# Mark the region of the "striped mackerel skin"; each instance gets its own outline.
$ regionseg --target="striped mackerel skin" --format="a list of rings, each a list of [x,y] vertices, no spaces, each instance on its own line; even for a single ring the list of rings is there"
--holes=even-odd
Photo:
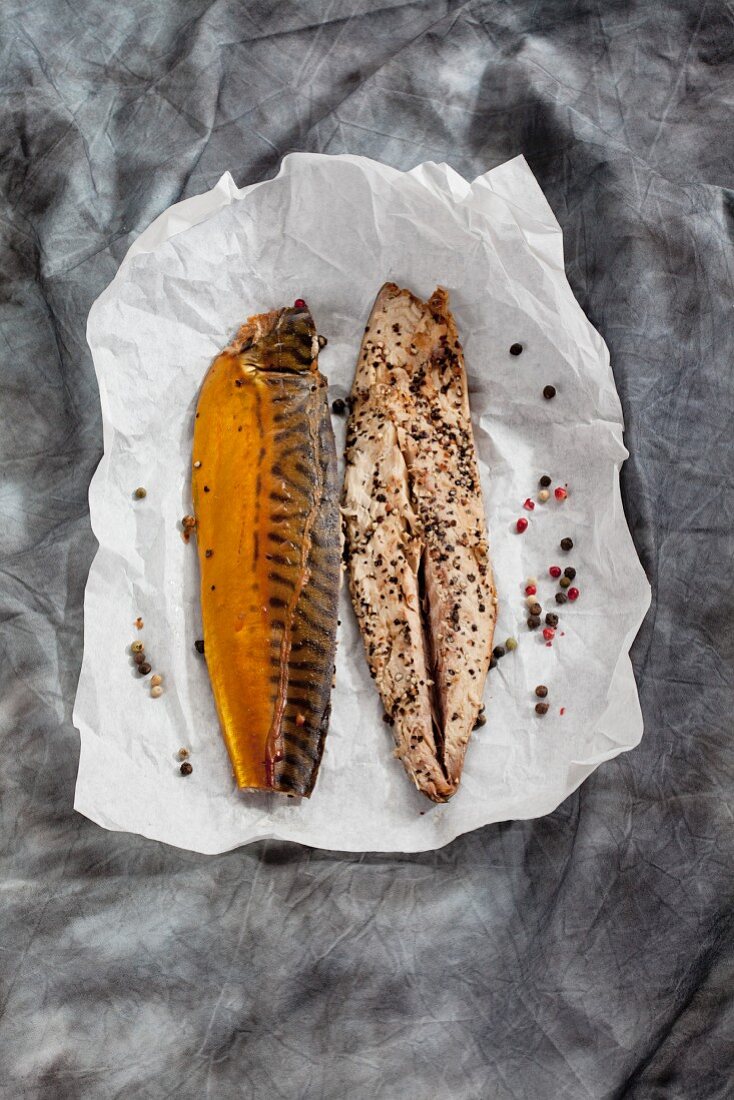
[[[201,581],[201,597],[206,659],[221,726],[238,786],[309,796],[316,780],[328,723],[335,652],[340,558],[336,454],[327,401],[327,382],[318,369],[318,339],[309,310],[293,307],[249,318],[232,343],[213,361],[201,389],[195,421],[192,480]]]

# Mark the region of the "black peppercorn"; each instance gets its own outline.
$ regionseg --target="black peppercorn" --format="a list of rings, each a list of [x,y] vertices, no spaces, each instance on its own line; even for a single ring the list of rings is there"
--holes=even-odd
[[[572,567],[568,567],[564,569],[564,576],[571,580],[575,579],[576,575],[576,570]]]
[[[544,702],[540,702],[535,705],[535,710],[538,715],[541,716],[545,715],[549,709],[549,705]]]
[[[492,650],[493,657],[499,660],[505,655],[506,651],[504,647],[499,645]]]
[[[573,547],[573,542],[570,538],[566,537],[561,540],[560,545],[561,549],[565,551],[570,551]]]
[[[555,597],[557,604],[565,604],[568,599],[567,595],[562,591],[556,593]]]
[[[536,617],[541,615],[542,609],[541,605],[536,602],[529,606],[529,612],[531,616]]]
[[[529,629],[533,630],[537,629],[540,625],[540,617],[536,615],[532,615],[528,618],[527,623]]]
[[[520,355],[523,350],[523,345],[519,343],[513,343],[509,350],[511,355],[516,356]]]
[[[196,640],[194,644],[196,650],[199,654],[203,654],[205,650],[205,644],[203,640]]]
[[[392,716],[384,712],[383,717],[383,722],[391,726],[394,725],[394,720]]]
[[[490,660],[489,665],[489,669],[493,669],[493,668],[497,667],[497,662],[496,658],[492,657]]]
[[[478,713],[473,729],[475,730],[480,728],[486,724],[486,715],[484,707],[481,707]]]
[[[547,625],[553,628],[557,627],[559,620],[557,614],[550,612],[546,614],[545,620]]]
[[[146,662],[146,657],[144,652],[136,652],[133,656],[134,661],[136,665],[140,665]]]
[[[320,350],[322,349],[329,343],[326,337],[320,334],[319,334],[317,338]]]
[[[180,766],[180,774],[185,776],[189,775],[193,772],[193,768],[192,764],[188,761],[184,761]]]
[[[546,488],[550,486],[552,482],[551,476],[546,475],[542,475],[539,480],[540,487]]]
[[[140,675],[146,675],[151,672],[151,665],[146,661],[137,665],[137,669]]]
[[[545,698],[548,694],[548,689],[546,685],[541,684],[535,687],[535,694],[540,698]]]
[[[545,399],[549,400],[555,397],[556,393],[555,387],[551,385],[546,385],[543,390],[543,395]]]
[[[332,412],[337,415],[342,415],[346,410],[346,405],[343,399],[337,398],[332,403]]]

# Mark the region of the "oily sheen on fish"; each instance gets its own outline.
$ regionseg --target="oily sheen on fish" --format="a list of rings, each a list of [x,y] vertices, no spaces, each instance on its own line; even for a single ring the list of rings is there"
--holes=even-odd
[[[328,723],[336,637],[340,547],[336,454],[327,401],[327,382],[318,370],[318,340],[310,311],[299,302],[297,306],[251,317],[231,344],[213,361],[201,389],[195,420],[192,481],[201,582],[201,598],[206,659],[222,731],[238,786],[310,796],[317,775]]]
[[[394,734],[395,752],[418,789],[436,802],[446,801],[458,789],[468,742],[479,713],[491,654],[497,602],[489,556],[485,516],[471,425],[463,354],[445,290],[438,288],[427,302],[389,282],[378,293],[364,337],[352,388],[342,512],[351,597],[365,645],[367,659]]]

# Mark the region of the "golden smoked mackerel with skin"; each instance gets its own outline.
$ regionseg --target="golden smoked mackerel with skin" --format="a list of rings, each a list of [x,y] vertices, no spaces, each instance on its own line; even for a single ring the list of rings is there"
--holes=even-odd
[[[238,786],[310,796],[318,772],[329,716],[336,638],[340,556],[336,454],[327,401],[327,382],[318,370],[318,338],[309,310],[298,305],[249,318],[230,345],[213,361],[200,391],[195,420],[192,479],[206,660],[222,730]]]
[[[463,356],[446,291],[439,287],[427,302],[389,282],[380,290],[367,325],[352,390],[342,511],[352,600],[364,640],[368,662],[393,729],[397,753],[416,787],[436,803],[448,800],[459,786],[467,745],[478,716],[491,654],[496,612],[496,596],[489,556],[485,516],[471,424]]]

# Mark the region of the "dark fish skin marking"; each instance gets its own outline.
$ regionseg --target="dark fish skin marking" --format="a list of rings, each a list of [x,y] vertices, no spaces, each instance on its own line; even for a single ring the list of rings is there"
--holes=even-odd
[[[317,714],[320,716],[322,708],[316,703],[307,698],[293,697],[288,697],[288,706],[293,708],[298,711],[302,711],[306,710],[313,714]]]
[[[270,596],[268,601],[270,606],[276,608],[282,609],[288,606],[288,601],[276,596]]]
[[[310,773],[311,767],[311,762],[290,752],[286,752],[282,758],[282,763],[290,766],[296,769],[300,772]]]
[[[300,462],[296,462],[294,465],[294,469],[310,480],[313,476],[313,471],[304,465]]]
[[[268,532],[267,536],[268,540],[278,544],[283,544],[289,541],[288,539],[276,532]]]
[[[253,534],[253,561],[257,562],[259,558],[259,536],[256,530]]]
[[[292,589],[294,586],[293,580],[275,571],[270,571],[268,574],[268,579],[276,583],[278,583]]]
[[[291,503],[293,499],[289,496],[275,491],[271,491],[269,494],[269,499],[281,503]]]
[[[314,631],[330,638],[331,633],[330,629],[323,624],[312,617],[302,608],[300,603],[297,608],[297,615],[306,625],[310,631]]]
[[[280,554],[269,553],[265,555],[265,559],[276,564],[289,566],[295,564],[290,559]]]

